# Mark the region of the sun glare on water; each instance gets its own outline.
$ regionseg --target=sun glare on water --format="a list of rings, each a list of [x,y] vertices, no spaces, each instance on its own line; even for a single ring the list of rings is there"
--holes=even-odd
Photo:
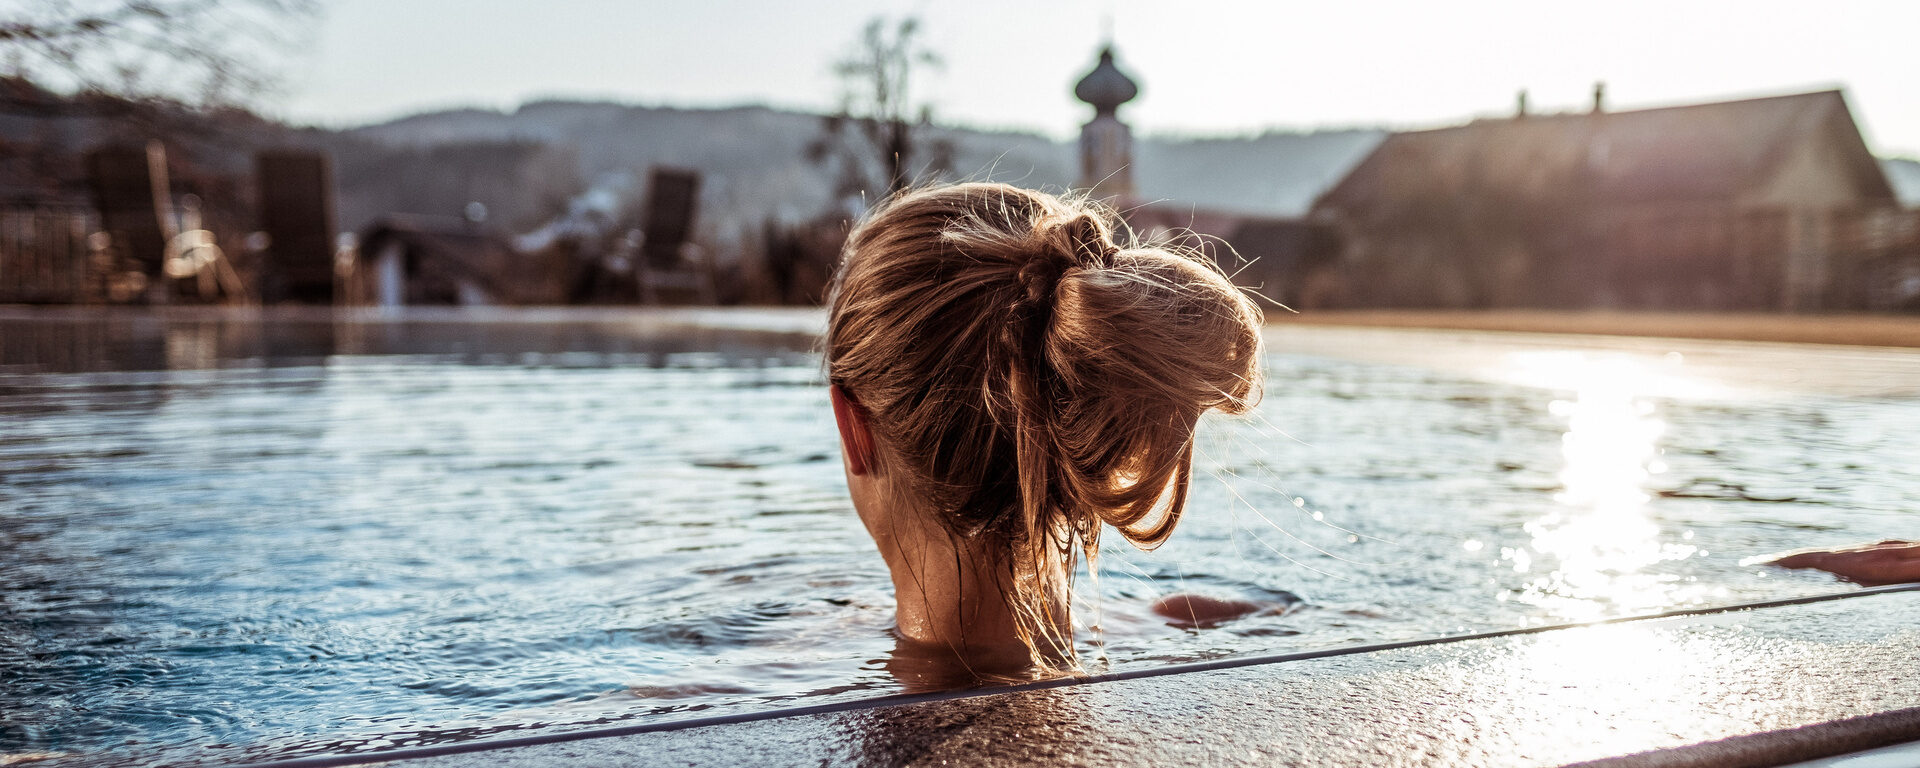
[[[1689,542],[1692,533],[1666,529],[1650,514],[1648,485],[1652,476],[1666,471],[1659,448],[1667,427],[1653,398],[1704,393],[1710,385],[1685,378],[1678,355],[1660,358],[1658,364],[1634,357],[1573,352],[1516,354],[1510,357],[1512,378],[1574,395],[1549,402],[1549,413],[1565,425],[1561,448],[1560,488],[1549,511],[1524,525],[1530,545],[1503,549],[1502,555],[1517,572],[1532,574],[1517,597],[1570,620],[1580,621],[1661,610],[1682,604],[1685,585],[1674,574],[1658,572],[1657,564],[1707,554]]]

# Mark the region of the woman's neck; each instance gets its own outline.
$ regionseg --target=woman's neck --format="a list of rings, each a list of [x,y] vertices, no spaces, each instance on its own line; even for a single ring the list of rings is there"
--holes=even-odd
[[[854,506],[887,565],[895,588],[897,627],[903,641],[930,649],[945,649],[969,666],[1023,667],[1031,661],[1029,646],[1022,640],[1013,597],[1015,591],[1014,554],[1008,543],[991,536],[967,538],[951,533],[936,516],[902,494],[862,463],[859,470],[849,461],[847,479]],[[1070,599],[1065,563],[1052,563],[1038,575],[1039,591],[1046,596],[1039,621],[1053,624],[1053,637],[1071,637]],[[1046,652],[1051,644],[1046,637],[1034,637],[1035,644]]]
[[[962,653],[1020,644],[1012,608],[1006,598],[1006,587],[1010,586],[1011,572],[1002,573],[998,563],[981,561],[970,553],[968,543],[933,534],[903,545],[889,563],[895,588],[897,625],[902,636],[920,644],[946,646]]]
[[[884,537],[876,536],[891,572],[895,589],[897,626],[902,638],[919,645],[949,649],[964,660],[995,666],[1024,666],[1031,661],[1028,646],[1022,641],[1011,597],[1015,578],[1006,544],[962,539],[922,516],[915,515],[921,522]],[[1071,629],[1064,569],[1048,568],[1042,589],[1049,597],[1051,617],[1064,637]],[[1034,638],[1044,649],[1048,642],[1042,638]]]

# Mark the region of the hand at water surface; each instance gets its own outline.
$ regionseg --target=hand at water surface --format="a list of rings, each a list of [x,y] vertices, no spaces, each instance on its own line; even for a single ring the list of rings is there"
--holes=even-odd
[[[1761,562],[1791,569],[1813,568],[1830,572],[1846,580],[1867,586],[1920,582],[1920,542],[1886,540],[1877,543],[1844,548],[1800,550],[1764,558]]]
[[[1184,629],[1205,629],[1260,612],[1282,612],[1291,605],[1287,603],[1267,603],[1236,599],[1219,598],[1202,595],[1181,593],[1164,597],[1154,602],[1152,609],[1155,613],[1169,620],[1169,624]]]

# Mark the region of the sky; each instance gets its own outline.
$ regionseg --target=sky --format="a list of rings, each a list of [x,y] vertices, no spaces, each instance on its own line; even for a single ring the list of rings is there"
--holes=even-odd
[[[1572,3],[1453,0],[1446,2],[1153,2],[1149,0],[832,0],[625,0],[327,0],[300,48],[271,63],[286,72],[284,92],[264,105],[267,112],[299,122],[342,128],[450,106],[507,109],[540,98],[593,98],[648,105],[721,106],[756,104],[811,110],[831,110],[841,89],[831,70],[873,16],[919,16],[927,45],[944,61],[912,86],[940,122],[1071,137],[1092,113],[1071,97],[1071,87],[1093,64],[1110,30],[1120,66],[1141,84],[1141,96],[1120,113],[1138,132],[1202,136],[1345,127],[1423,128],[1511,112],[1522,88],[1535,112],[1587,109],[1595,81],[1606,81],[1609,109],[1627,109],[1844,87],[1870,146],[1879,154],[1920,157],[1920,1],[1776,0]]]

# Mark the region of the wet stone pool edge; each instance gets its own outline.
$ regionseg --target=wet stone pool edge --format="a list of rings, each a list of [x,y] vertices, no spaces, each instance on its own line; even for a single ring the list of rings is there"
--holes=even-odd
[[[1907,631],[1898,618],[1920,615],[1920,585],[1899,585],[1798,598],[1689,609],[1599,621],[1155,667],[981,689],[884,696],[836,703],[590,730],[258,763],[258,768],[307,768],[401,761],[413,766],[556,765],[582,759],[722,765],[744,760],[913,763],[941,752],[988,764],[1146,764],[1174,760],[1261,764],[1281,758],[1306,739],[1325,742],[1292,757],[1317,761],[1365,760],[1394,765],[1498,763],[1544,765],[1685,752],[1690,744],[1828,724],[1823,736],[1801,738],[1797,760],[1870,747],[1860,734],[1889,728],[1920,740],[1920,717],[1898,718],[1900,709],[1920,706],[1920,679],[1874,671],[1920,669],[1920,643],[1871,641],[1869,634]],[[1592,665],[1579,655],[1559,658],[1558,644],[1577,654],[1614,654],[1610,644],[1586,650],[1581,633],[1635,625],[1662,628],[1684,649],[1704,644],[1710,683],[1719,642],[1734,652],[1727,708],[1750,712],[1716,720],[1690,734],[1677,726],[1608,744],[1528,742],[1524,728],[1485,740],[1479,721],[1546,719],[1517,694],[1560,695],[1546,708],[1574,706],[1582,717],[1592,700],[1525,687],[1527,674],[1551,682],[1563,671]],[[1650,668],[1637,679],[1580,678],[1560,687],[1590,690],[1621,705],[1698,692],[1664,690]],[[1261,678],[1279,678],[1290,701],[1276,706],[1280,718],[1251,724],[1194,717],[1236,702],[1248,708],[1275,707]],[[1415,674],[1410,690],[1426,690],[1436,701],[1402,701],[1391,682],[1411,668],[1464,676],[1450,683]],[[1757,617],[1774,636],[1757,645],[1724,628],[1725,616]],[[1520,688],[1503,690],[1497,667],[1528,666],[1529,653],[1547,648],[1543,668],[1513,676]],[[1300,722],[1303,711],[1361,734],[1341,742]],[[1787,706],[1785,699],[1806,696],[1808,680],[1838,691],[1816,704]],[[1093,710],[1077,714],[1045,702],[1075,696],[1100,700]],[[1135,743],[1143,723],[1185,739]],[[1736,685],[1777,677],[1778,697]],[[1437,711],[1455,711],[1471,726],[1426,722]],[[1383,745],[1409,733],[1427,741],[1396,752]],[[829,743],[824,754],[781,751],[806,741]],[[1617,731],[1602,705],[1591,710],[1607,730]],[[1909,610],[1874,610],[1886,601],[1911,603]],[[1836,634],[1829,612],[1854,622]],[[1237,755],[1224,745],[1254,743],[1262,745]],[[1019,744],[1027,731],[1054,739]],[[1204,755],[1167,747],[1179,743],[1204,749]],[[1078,717],[1107,726],[1089,731]],[[1830,743],[1827,753],[1805,744]]]

